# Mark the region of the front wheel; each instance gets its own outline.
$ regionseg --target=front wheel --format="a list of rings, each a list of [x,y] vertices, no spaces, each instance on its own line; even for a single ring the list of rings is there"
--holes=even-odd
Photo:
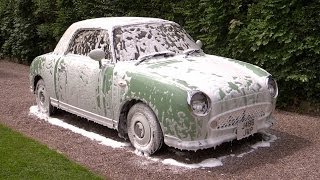
[[[154,153],[162,147],[163,141],[163,134],[160,126],[154,113],[150,107],[143,103],[137,103],[130,109],[127,117],[128,131],[128,135],[131,142],[134,147],[139,151],[145,154],[150,155]]]
[[[54,111],[54,107],[51,105],[49,95],[46,88],[45,83],[41,78],[37,83],[36,88],[36,101],[40,112],[43,113],[44,113],[50,116],[53,112]]]

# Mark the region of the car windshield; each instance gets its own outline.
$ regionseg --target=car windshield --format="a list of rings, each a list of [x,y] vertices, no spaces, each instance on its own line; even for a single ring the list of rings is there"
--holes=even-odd
[[[177,54],[183,54],[184,51],[188,49],[197,49],[199,48],[190,35],[187,34],[185,30],[178,25],[174,23],[168,23],[162,24],[158,23],[151,23],[149,24],[143,24],[131,25],[119,27],[114,29],[114,36],[115,54],[117,61],[137,60],[140,56],[144,56],[149,54],[158,52],[169,51],[173,52]]]

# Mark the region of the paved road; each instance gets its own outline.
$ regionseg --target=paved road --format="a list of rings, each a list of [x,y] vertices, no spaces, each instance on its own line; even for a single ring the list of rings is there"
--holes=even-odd
[[[222,159],[223,166],[213,168],[191,169],[165,165],[161,162],[153,161],[144,157],[137,156],[131,147],[127,147],[122,149],[114,149],[110,147],[102,145],[97,142],[65,129],[52,125],[28,115],[30,106],[35,105],[35,101],[33,96],[29,89],[28,73],[29,67],[0,60],[0,123],[4,124],[38,141],[59,152],[64,154],[71,159],[104,176],[114,179],[227,179],[320,179],[320,117],[314,117],[279,111],[274,114],[278,123],[268,132],[279,137],[269,148],[260,148],[248,154],[245,153],[252,150],[251,145],[261,141],[261,136],[255,136],[239,142],[226,143],[214,149],[210,149],[196,152],[180,151],[165,146],[158,154],[153,157],[162,160],[168,158],[174,159],[188,163],[196,163],[209,158],[213,158],[226,157]],[[100,134],[118,141],[124,142],[125,141],[117,137],[117,132],[62,111],[58,111],[55,117],[63,119],[67,122],[74,125]],[[236,157],[244,153],[244,157]]]

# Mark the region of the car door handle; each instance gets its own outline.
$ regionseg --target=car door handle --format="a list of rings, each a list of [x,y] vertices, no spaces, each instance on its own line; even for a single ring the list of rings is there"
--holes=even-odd
[[[127,85],[126,81],[122,80],[121,79],[118,83],[119,86],[122,87],[126,87]]]
[[[65,71],[65,66],[60,65],[58,68],[59,71]]]

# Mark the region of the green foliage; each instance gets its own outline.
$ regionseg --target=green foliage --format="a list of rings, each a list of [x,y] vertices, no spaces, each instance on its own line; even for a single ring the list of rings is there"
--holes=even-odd
[[[33,4],[31,0],[18,0],[14,1],[10,0],[5,0],[1,2],[0,9],[1,15],[0,13],[1,22],[0,20],[1,30],[1,43],[2,41],[1,55],[5,55],[18,58],[22,60],[30,57],[34,57],[41,52],[37,46],[32,46],[32,43],[36,43],[38,41],[38,37],[36,35],[35,22],[32,14],[33,10]],[[27,48],[25,47],[30,46]]]
[[[286,0],[221,0],[214,1],[206,0],[200,0],[193,3],[192,8],[187,8],[185,15],[187,21],[185,26],[193,36],[201,39],[204,43],[206,52],[237,59],[261,66],[270,72],[277,79],[280,90],[279,103],[279,107],[295,106],[299,106],[301,102],[308,101],[314,103],[320,103],[320,38],[319,34],[320,28],[320,2],[316,0],[312,1]]]
[[[307,99],[311,101],[320,101],[319,79],[320,75],[320,63],[319,59],[320,37],[318,34],[320,27],[319,13],[320,7],[319,1],[315,1],[306,3],[303,1],[281,0],[265,0],[252,4],[248,10],[248,14],[242,25],[237,27],[234,32],[230,32],[231,39],[229,39],[228,49],[233,57],[244,60],[263,67],[271,72],[278,80],[280,87],[280,99],[281,105],[285,106],[289,103],[293,103],[301,99]],[[233,50],[245,49],[245,51],[233,51]]]
[[[109,16],[136,16],[157,17],[172,20],[182,25],[196,39],[203,40],[205,52],[237,59],[261,66],[270,72],[278,81],[280,89],[279,105],[283,107],[297,105],[303,101],[320,103],[320,13],[320,0],[311,0],[307,1],[297,0],[194,0],[187,1],[147,0],[132,1],[128,0],[1,0],[0,5],[0,56],[13,57],[29,64],[36,55],[52,51],[61,36],[68,26],[77,21],[90,18]]]
[[[102,178],[90,172],[84,168],[72,162],[66,158],[62,155],[57,153],[54,151],[49,149],[45,146],[40,144],[13,131],[5,127],[0,124],[0,170],[0,179],[102,179]]]

